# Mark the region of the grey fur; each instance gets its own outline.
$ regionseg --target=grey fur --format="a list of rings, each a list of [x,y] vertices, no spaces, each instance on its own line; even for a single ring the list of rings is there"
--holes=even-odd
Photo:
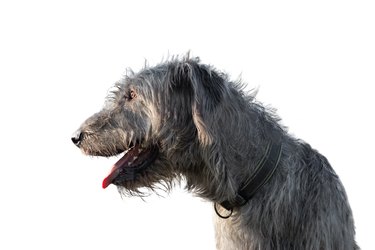
[[[188,190],[210,201],[219,203],[225,200],[233,199],[241,184],[251,176],[268,143],[276,138],[282,138],[282,153],[280,163],[272,178],[244,206],[235,208],[232,216],[227,221],[217,217],[216,228],[217,249],[338,249],[358,249],[354,238],[355,232],[352,214],[343,185],[325,157],[304,142],[289,135],[274,112],[256,101],[253,94],[244,92],[241,83],[230,81],[227,75],[207,65],[203,64],[196,58],[185,57],[181,59],[175,58],[154,67],[146,67],[138,73],[130,73],[115,85],[115,90],[110,93],[103,109],[85,121],[72,139],[87,155],[108,156],[116,155],[128,149],[129,145],[141,144],[146,148],[151,145],[157,145],[160,153],[154,163],[146,169],[133,182],[119,178],[115,183],[122,194],[143,195],[144,187],[152,189],[160,188],[160,184],[168,191],[177,180],[185,179]]]

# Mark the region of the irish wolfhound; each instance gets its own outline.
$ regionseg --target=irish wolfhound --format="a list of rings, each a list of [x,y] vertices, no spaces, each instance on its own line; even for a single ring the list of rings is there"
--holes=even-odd
[[[317,249],[357,249],[352,214],[343,185],[325,157],[304,142],[289,135],[284,127],[279,124],[279,119],[274,113],[255,100],[254,94],[246,93],[240,83],[229,80],[227,75],[201,63],[198,59],[186,57],[182,59],[175,58],[154,67],[146,67],[138,73],[131,73],[115,84],[115,90],[111,91],[102,110],[86,120],[71,139],[87,155],[108,157],[124,153],[103,182],[103,189],[112,184],[116,185],[121,193],[128,195],[142,195],[144,187],[152,189],[163,187],[169,190],[177,180],[185,180],[189,190],[213,203],[217,214],[216,239],[217,249]]]

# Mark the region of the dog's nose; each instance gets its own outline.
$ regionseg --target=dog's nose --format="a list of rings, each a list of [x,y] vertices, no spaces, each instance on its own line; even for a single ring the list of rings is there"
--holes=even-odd
[[[80,146],[82,138],[83,138],[83,132],[79,130],[78,130],[72,135],[71,139],[74,144],[78,147]]]

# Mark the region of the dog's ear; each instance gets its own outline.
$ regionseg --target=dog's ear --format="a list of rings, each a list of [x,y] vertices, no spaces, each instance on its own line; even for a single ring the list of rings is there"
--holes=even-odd
[[[217,109],[221,102],[224,94],[225,83],[226,79],[223,75],[217,72],[209,66],[197,63],[198,62],[187,62],[185,65],[185,73],[188,73],[188,81],[191,86],[192,92],[191,109],[193,121],[197,129],[199,142],[203,145],[208,145],[212,144],[213,135],[212,130],[217,126],[214,113],[217,112]]]

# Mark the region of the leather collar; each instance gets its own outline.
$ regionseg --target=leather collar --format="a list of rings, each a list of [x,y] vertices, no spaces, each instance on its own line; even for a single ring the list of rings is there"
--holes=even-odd
[[[274,143],[270,142],[267,146],[266,150],[264,155],[257,165],[254,174],[247,180],[242,184],[240,189],[233,200],[225,200],[219,204],[231,213],[227,216],[223,216],[217,211],[216,202],[214,206],[215,210],[219,217],[224,218],[228,218],[232,215],[233,208],[242,206],[249,201],[260,188],[271,178],[277,167],[279,163],[282,150],[281,143]]]

